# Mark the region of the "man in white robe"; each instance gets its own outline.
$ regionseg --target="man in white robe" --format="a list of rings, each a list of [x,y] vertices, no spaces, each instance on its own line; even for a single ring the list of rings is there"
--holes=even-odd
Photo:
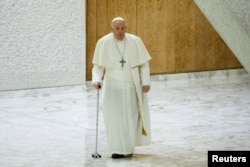
[[[148,103],[146,94],[150,89],[150,75],[149,64],[148,62],[151,58],[148,52],[140,38],[132,34],[126,33],[126,24],[124,19],[120,17],[115,17],[111,23],[111,28],[112,32],[99,39],[96,45],[93,60],[92,79],[92,83],[95,88],[99,89],[102,82],[101,107],[103,112],[105,128],[107,134],[107,138],[109,151],[112,155],[112,158],[121,158],[133,154],[135,150],[135,146],[150,144],[151,140],[150,117],[148,109]],[[104,74],[104,79],[102,80]]]

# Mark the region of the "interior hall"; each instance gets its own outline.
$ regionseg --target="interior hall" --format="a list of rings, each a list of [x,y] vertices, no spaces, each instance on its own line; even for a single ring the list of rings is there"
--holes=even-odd
[[[250,0],[211,0],[207,1],[199,0],[86,0],[45,0],[41,1],[33,0],[22,1],[16,0],[0,2],[0,127],[0,167],[90,167],[94,166],[113,167],[141,167],[159,167],[163,166],[174,167],[206,167],[208,163],[208,151],[222,150],[229,151],[250,151],[250,21]],[[151,56],[149,63],[150,71],[150,90],[147,94],[151,127],[151,145],[136,146],[133,156],[115,159],[109,153],[107,132],[105,128],[104,113],[98,102],[104,92],[102,88],[98,91],[92,86],[92,78],[93,58],[97,41],[105,35],[111,32],[111,20],[118,16],[124,18],[126,22],[126,32],[140,37]],[[91,156],[97,151],[102,157],[96,159]]]

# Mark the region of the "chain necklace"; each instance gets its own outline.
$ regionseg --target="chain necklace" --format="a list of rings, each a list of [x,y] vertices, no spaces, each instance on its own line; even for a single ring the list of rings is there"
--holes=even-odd
[[[125,49],[125,39],[124,41],[124,45],[123,52],[122,54],[118,46],[116,39],[114,39],[116,44],[116,47],[118,51],[121,58],[121,62],[120,60],[121,66],[123,69],[124,65],[126,62],[124,59]]]

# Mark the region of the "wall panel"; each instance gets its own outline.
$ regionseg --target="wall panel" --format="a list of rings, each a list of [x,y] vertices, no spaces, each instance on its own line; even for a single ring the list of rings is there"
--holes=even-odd
[[[156,19],[156,28],[159,29],[155,32],[156,40],[156,71],[159,73],[163,73],[166,71],[167,63],[167,41],[166,39],[167,37],[166,12],[165,8],[166,10],[167,1],[163,0],[159,0],[157,4],[157,8],[156,13],[158,19]]]
[[[146,38],[146,34],[147,30],[146,23],[147,25],[146,5],[146,1],[148,0],[137,0],[137,4],[136,7],[137,5],[136,12],[137,10],[136,21],[136,32],[137,30],[136,34],[141,37],[141,38],[144,42],[145,44]]]
[[[87,10],[88,8],[87,14],[86,21],[87,19],[86,32],[86,40],[87,38],[86,47],[86,76],[87,80],[90,79],[91,74],[92,70],[92,56],[94,53],[95,46],[97,37],[97,22],[96,24],[97,16],[97,5],[98,7],[96,0],[91,0],[93,1],[87,1],[86,6],[87,4]]]
[[[125,12],[127,12],[121,15],[121,16],[125,15],[126,17],[128,27],[127,27],[129,32],[134,34],[138,33],[136,31],[137,26],[136,28],[137,23],[136,25],[137,18],[136,15],[137,10],[136,12],[136,3],[135,5],[136,0],[127,0],[122,2],[125,3],[126,1],[126,7],[127,7]]]
[[[165,9],[164,9],[166,12],[166,49],[167,54],[166,55],[167,63],[165,69],[164,67],[165,72],[164,73],[168,72],[169,73],[174,73],[175,71],[176,66],[175,63],[175,37],[176,17],[176,11],[175,13],[176,4],[175,0],[167,0],[167,3]]]
[[[109,33],[111,31],[110,28],[111,23],[110,25],[110,23],[113,18],[118,15],[117,10],[118,10],[117,7],[117,1],[115,0],[106,0],[107,2],[106,1],[106,5],[105,7],[107,8],[107,12],[105,21],[107,22],[106,26],[107,32],[105,33]],[[103,35],[105,35],[104,33]]]
[[[154,55],[154,59],[152,59],[150,63],[151,65],[151,72],[153,73],[157,73],[157,58],[156,37],[156,32],[160,30],[159,29],[157,26],[157,17],[156,13],[157,9],[157,1],[153,0],[147,0],[146,3],[146,27],[145,27],[147,31],[146,32],[146,41],[144,41],[146,44],[147,48],[151,48],[149,50],[150,55]]]
[[[97,18],[94,20],[96,20],[97,28],[97,37],[99,38],[103,36],[103,34],[104,34],[109,30],[107,29],[111,26],[108,26],[106,21],[106,17],[107,11],[110,9],[107,9],[106,4],[106,0],[99,0],[95,1],[97,2]]]
[[[195,71],[196,69],[195,49],[195,33],[196,35],[195,26],[195,13],[196,15],[195,8],[196,7],[195,4],[194,5],[193,0],[187,0],[187,26],[186,30],[187,36],[187,53],[189,54],[188,59],[189,59],[187,67],[188,69],[188,71]]]

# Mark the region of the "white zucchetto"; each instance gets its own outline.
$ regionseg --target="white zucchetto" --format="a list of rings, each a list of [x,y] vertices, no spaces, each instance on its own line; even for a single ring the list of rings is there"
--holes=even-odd
[[[125,20],[121,17],[115,17],[112,21],[112,23],[116,21],[124,21],[125,23]]]

